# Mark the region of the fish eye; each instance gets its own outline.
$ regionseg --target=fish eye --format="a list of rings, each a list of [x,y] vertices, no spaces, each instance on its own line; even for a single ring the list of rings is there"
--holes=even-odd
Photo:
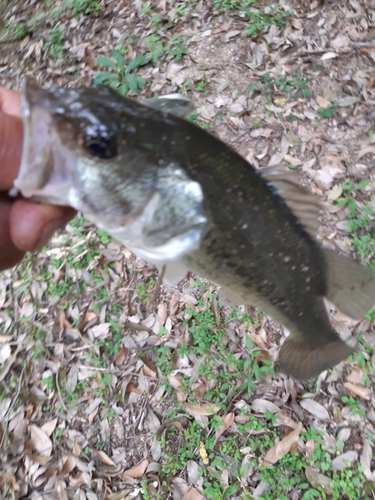
[[[116,138],[113,133],[104,126],[98,125],[91,125],[85,128],[83,139],[83,146],[88,153],[95,157],[100,158],[106,159],[113,158],[117,153],[117,143]]]

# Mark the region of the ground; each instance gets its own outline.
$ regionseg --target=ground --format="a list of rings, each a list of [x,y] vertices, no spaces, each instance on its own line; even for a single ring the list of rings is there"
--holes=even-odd
[[[318,379],[302,382],[275,371],[278,351],[288,332],[251,306],[222,307],[217,286],[190,274],[174,289],[163,287],[153,301],[158,272],[79,216],[53,237],[49,245],[0,277],[0,471],[2,498],[43,500],[198,499],[369,499],[375,496],[374,429],[374,310],[362,321],[353,321],[332,307],[332,324],[343,338],[358,337],[358,352],[333,369],[322,373]],[[39,0],[3,0],[0,9],[0,83],[17,90],[24,75],[33,74],[45,87],[53,83],[66,86],[91,85],[94,79],[109,82],[133,99],[177,92],[192,98],[197,110],[189,119],[218,135],[259,168],[280,164],[294,171],[307,189],[322,197],[324,208],[320,222],[321,242],[375,269],[374,251],[375,55],[375,3],[370,0],[323,1],[201,0],[145,2],[141,0]]]

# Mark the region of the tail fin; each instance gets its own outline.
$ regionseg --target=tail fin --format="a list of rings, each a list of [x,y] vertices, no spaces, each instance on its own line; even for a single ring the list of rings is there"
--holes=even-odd
[[[323,251],[327,267],[327,283],[328,287],[327,294],[327,298],[346,314],[355,319],[361,319],[375,303],[375,273],[368,268],[360,265],[353,259],[346,257],[324,248]]]
[[[290,336],[284,343],[280,351],[279,358],[280,368],[287,373],[297,378],[306,379],[317,376],[324,370],[332,367],[353,353],[354,349],[350,347],[337,337],[337,339],[328,341],[325,345],[314,346],[307,342],[295,339]]]

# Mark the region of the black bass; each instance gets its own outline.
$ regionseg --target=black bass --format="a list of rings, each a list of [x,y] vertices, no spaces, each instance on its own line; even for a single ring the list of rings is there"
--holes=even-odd
[[[223,297],[231,304],[251,304],[261,309],[290,330],[291,334],[281,348],[279,360],[282,370],[296,377],[309,378],[334,365],[348,356],[354,350],[339,339],[331,327],[324,301],[325,296],[351,317],[361,319],[375,303],[375,274],[350,259],[323,248],[315,240],[319,207],[314,197],[299,187],[292,176],[272,170],[257,171],[243,158],[222,142],[184,118],[189,108],[183,98],[150,100],[140,103],[122,97],[108,87],[65,89],[53,86],[48,90],[41,89],[34,80],[27,79],[22,89],[22,104],[25,136],[21,167],[14,187],[25,196],[44,202],[75,207],[99,227],[104,229],[137,255],[161,268],[166,265],[165,281],[171,285],[182,279],[188,270],[221,285]]]

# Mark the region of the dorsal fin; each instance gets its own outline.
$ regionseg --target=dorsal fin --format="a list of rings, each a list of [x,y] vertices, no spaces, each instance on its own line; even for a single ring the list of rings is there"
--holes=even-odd
[[[169,95],[154,97],[156,98],[149,98],[143,99],[138,101],[139,103],[148,107],[162,112],[169,113],[177,117],[184,118],[188,118],[192,114],[195,109],[195,107],[191,100],[180,94],[169,94]]]
[[[318,220],[320,209],[318,197],[312,194],[299,185],[299,177],[293,173],[284,171],[279,168],[269,167],[258,171],[266,180],[270,182],[277,192],[284,200],[287,205],[292,211],[306,231],[316,241],[319,228],[319,224]]]

